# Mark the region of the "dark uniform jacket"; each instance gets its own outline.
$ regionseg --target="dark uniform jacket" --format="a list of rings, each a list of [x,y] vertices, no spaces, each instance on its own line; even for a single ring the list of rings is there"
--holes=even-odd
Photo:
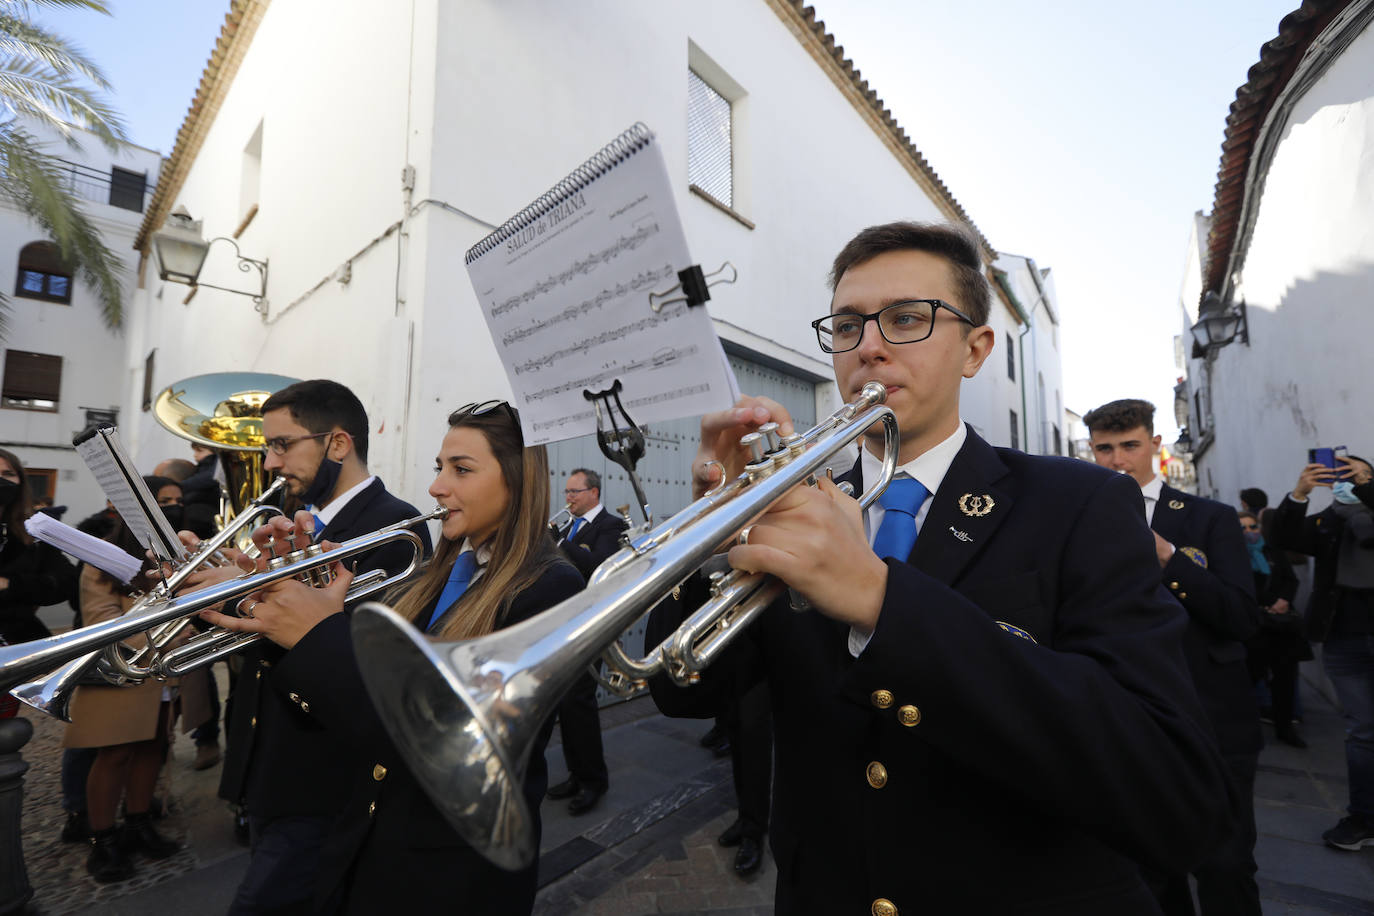
[[[1259,621],[1252,571],[1235,509],[1221,503],[1185,493],[1164,484],[1150,526],[1177,549],[1161,572],[1164,585],[1188,613],[1189,625],[1185,640],[1185,651],[1193,681],[1224,754],[1258,753],[1263,742],[1243,644],[1257,633]]]
[[[299,709],[350,745],[349,799],[322,852],[317,901],[328,912],[370,914],[394,912],[474,914],[478,916],[511,916],[532,911],[536,888],[537,864],[515,873],[495,867],[462,840],[428,798],[407,767],[371,703],[357,666],[345,616],[339,613],[316,625],[283,659],[274,674],[298,699]],[[579,573],[561,557],[530,587],[515,596],[499,625],[504,628],[533,616],[582,590],[584,583]],[[525,800],[534,819],[537,845],[538,807],[548,783],[543,751],[552,725],[546,722],[531,753],[524,781]]]
[[[11,530],[0,549],[0,576],[9,579],[9,585],[0,594],[0,640],[12,644],[50,637],[51,633],[37,616],[38,608],[72,600],[77,592],[77,572],[60,551],[39,540],[26,544],[17,532]]]
[[[1274,546],[1314,556],[1313,585],[1306,614],[1308,638],[1315,642],[1325,641],[1338,606],[1338,591],[1336,580],[1339,552],[1345,521],[1330,507],[1307,518],[1308,503],[1295,502],[1289,493],[1276,509],[1272,524],[1272,541]],[[1354,494],[1366,505],[1374,509],[1374,482],[1354,487]]]
[[[274,668],[285,651],[264,639],[247,648],[235,688],[225,761],[219,791],[221,797],[236,803],[243,800],[252,816],[266,818],[296,815],[334,816],[342,810],[347,796],[347,779],[339,761],[346,751],[322,726],[289,700],[289,691],[278,682]],[[382,481],[378,479],[347,503],[324,529],[322,537],[338,543],[418,515],[417,508],[387,492]],[[358,572],[382,568],[393,574],[406,568],[413,552],[405,543],[392,543],[356,557]],[[416,529],[429,553],[430,542],[427,528],[422,525]]]
[[[560,547],[585,578],[589,578],[594,570],[620,548],[620,536],[629,526],[623,518],[612,514],[604,508],[594,519],[582,525],[575,536],[568,538],[566,533],[571,527],[571,523],[561,531]]]
[[[774,823],[769,835],[778,868],[777,913],[867,914],[881,898],[907,913],[1156,914],[1158,910],[1133,860],[1186,869],[1208,850],[1227,823],[1228,791],[1224,767],[1191,684],[1180,646],[1186,615],[1160,590],[1159,569],[1136,483],[1089,464],[992,448],[971,430],[933,499],[908,562],[889,561],[886,594],[876,630],[857,660],[848,651],[849,627],[815,612],[796,613],[783,601],[770,606],[732,650],[754,653],[754,670],[769,681],[775,730]],[[707,715],[712,711],[713,667],[698,687],[674,688],[662,677],[650,682],[656,702],[669,715]],[[651,616],[645,642],[655,645],[684,608],[661,608]],[[857,465],[845,478],[862,488]]]

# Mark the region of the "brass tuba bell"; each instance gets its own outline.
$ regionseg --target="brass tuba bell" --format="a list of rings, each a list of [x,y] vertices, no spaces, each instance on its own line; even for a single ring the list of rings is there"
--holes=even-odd
[[[218,527],[223,527],[265,490],[269,482],[264,466],[266,444],[262,429],[261,405],[274,393],[298,381],[294,378],[265,373],[229,372],[194,376],[170,385],[159,394],[153,406],[153,413],[160,425],[179,437],[215,450],[224,474]]]

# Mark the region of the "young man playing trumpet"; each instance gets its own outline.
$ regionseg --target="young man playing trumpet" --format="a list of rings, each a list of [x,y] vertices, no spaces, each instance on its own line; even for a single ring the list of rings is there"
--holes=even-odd
[[[769,608],[696,687],[678,689],[659,677],[651,686],[660,708],[672,715],[709,716],[725,669],[767,679],[772,697],[776,747],[772,844],[778,871],[775,904],[778,913],[1052,912],[1058,914],[1157,914],[1156,904],[1139,874],[1138,861],[1176,869],[1192,866],[1226,823],[1226,779],[1182,658],[1183,612],[1159,593],[1159,571],[1134,482],[1090,465],[991,447],[959,419],[960,381],[976,374],[993,347],[989,292],[972,234],[957,227],[899,223],[865,229],[845,246],[832,265],[830,310],[813,323],[844,400],[852,401],[867,381],[882,382],[900,427],[899,476],[867,513],[830,481],[795,488],[744,531],[727,557],[733,567],[777,575],[815,609],[798,615],[783,600]],[[744,398],[735,408],[705,416],[693,480],[698,496],[721,479],[743,470],[742,435],[772,420],[793,431],[784,408],[764,398]],[[703,579],[686,585],[681,607],[662,607],[651,616],[647,639],[655,645],[705,591]],[[879,474],[882,437],[875,426],[859,460],[841,477],[860,491]]]
[[[228,743],[219,796],[244,807],[249,821],[253,857],[231,908],[231,914],[308,911],[319,867],[319,855],[329,826],[345,807],[349,788],[344,762],[349,752],[318,723],[298,708],[287,691],[274,684],[274,669],[284,651],[263,639],[245,651],[229,714]],[[263,430],[267,445],[265,468],[287,479],[287,491],[315,516],[315,538],[341,542],[421,514],[413,506],[389,493],[382,482],[367,470],[368,422],[364,406],[348,388],[331,380],[301,381],[273,394],[263,405]],[[395,575],[409,563],[412,551],[403,544],[391,544],[357,557],[356,572],[381,569]],[[422,526],[417,529],[429,553],[429,532]]]

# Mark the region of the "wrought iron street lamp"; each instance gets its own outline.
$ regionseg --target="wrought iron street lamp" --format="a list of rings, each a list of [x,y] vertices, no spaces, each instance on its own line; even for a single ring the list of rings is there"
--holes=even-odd
[[[1198,356],[1228,345],[1238,337],[1248,345],[1248,331],[1244,299],[1233,308],[1224,307],[1219,296],[1213,291],[1205,295],[1199,311],[1199,320],[1189,329],[1194,343],[1194,355]]]
[[[159,277],[163,280],[210,288],[250,296],[257,310],[265,314],[265,298],[267,285],[268,263],[243,256],[234,240],[226,237],[219,237],[206,241],[201,234],[201,221],[193,220],[185,207],[178,207],[167,219],[164,228],[152,236],[152,245],[156,252],[159,266]],[[246,273],[256,270],[259,276],[260,284],[258,291],[234,289],[203,282],[199,277],[210,248],[216,242],[228,242],[233,247],[239,270]]]

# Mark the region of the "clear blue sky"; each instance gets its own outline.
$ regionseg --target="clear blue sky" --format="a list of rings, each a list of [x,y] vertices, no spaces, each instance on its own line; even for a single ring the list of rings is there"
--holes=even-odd
[[[813,0],[818,14],[995,248],[1029,256],[1054,271],[1061,308],[1066,407],[1082,412],[1113,397],[1146,396],[1160,407],[1157,426],[1168,437],[1172,432],[1173,336],[1180,331],[1177,302],[1191,213],[1210,208],[1227,108],[1283,16],[1298,6],[1298,0],[1158,0],[1148,5],[1061,0],[995,0],[960,4],[927,0]],[[113,17],[39,9],[38,18],[83,47],[108,72],[133,142],[168,154],[230,5],[226,0],[111,0]]]

